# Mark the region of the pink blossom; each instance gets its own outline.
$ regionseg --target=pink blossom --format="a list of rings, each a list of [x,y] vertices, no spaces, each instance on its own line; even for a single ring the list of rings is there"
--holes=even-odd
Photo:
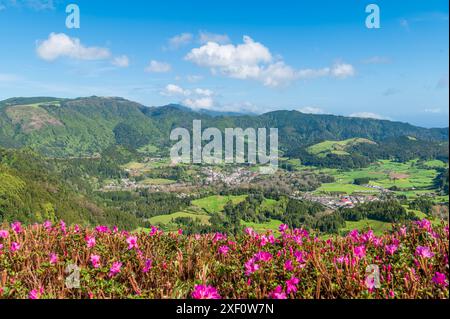
[[[192,293],[192,298],[197,299],[221,299],[221,297],[218,292],[214,287],[210,286],[200,285],[196,285],[193,292]]]
[[[417,255],[423,258],[432,258],[434,255],[429,247],[419,246],[418,246],[416,250],[416,255]]]
[[[0,238],[1,238],[5,239],[9,237],[9,232],[6,230],[0,230]]]
[[[260,251],[254,256],[257,261],[261,261],[268,262],[273,258],[273,255],[271,253],[267,252]]]
[[[448,286],[448,282],[445,274],[444,273],[436,272],[434,277],[432,279],[435,284],[440,286],[444,287],[444,288]]]
[[[51,253],[49,257],[49,260],[50,264],[57,264],[59,260],[58,255],[54,253]]]
[[[400,235],[403,237],[405,237],[407,233],[407,230],[406,226],[402,226],[399,231]]]
[[[227,254],[229,251],[229,247],[225,245],[220,247],[219,248],[219,253],[223,255],[227,255]]]
[[[387,254],[391,255],[395,255],[394,254],[398,249],[398,245],[394,244],[390,244],[392,245],[387,245],[385,248]]]
[[[157,234],[158,230],[159,229],[155,226],[152,226],[150,231],[149,234],[151,236],[153,236]]]
[[[138,247],[137,241],[137,237],[135,236],[131,236],[127,238],[126,241],[128,244],[128,248],[129,250],[135,248],[137,249]]]
[[[254,238],[257,237],[257,233],[252,229],[254,228],[247,227],[245,230],[245,231],[249,236]]]
[[[52,226],[52,222],[50,221],[45,221],[43,224],[44,229],[48,230],[47,231],[51,230]]]
[[[299,264],[303,264],[307,262],[305,261],[304,258],[305,253],[300,251],[296,251],[294,254],[294,255],[296,259]]]
[[[94,236],[88,236],[86,239],[87,247],[89,248],[93,248],[96,244],[96,240]]]
[[[178,235],[183,235],[183,230],[181,229],[178,230]]]
[[[292,277],[290,280],[286,281],[287,289],[287,294],[289,294],[291,292],[296,293],[297,291],[297,286],[299,282],[299,279],[295,277]]]
[[[105,226],[98,226],[95,228],[98,233],[106,233],[110,232],[110,231],[109,227]]]
[[[11,245],[10,250],[12,251],[10,252],[15,252],[19,250],[20,250],[21,246],[20,244],[16,242],[12,242]]]
[[[289,226],[285,224],[283,224],[279,226],[279,231],[282,233],[286,232],[289,228]]]
[[[60,222],[60,227],[62,232],[65,234],[66,232],[67,231],[65,222],[62,220]]]
[[[287,299],[286,293],[285,293],[280,285],[279,284],[273,291],[269,293],[269,298],[274,299]]]
[[[244,264],[246,270],[245,273],[248,276],[257,271],[260,267],[259,265],[255,263],[255,259],[253,258],[252,258]]]
[[[100,256],[96,255],[91,255],[90,258],[91,263],[94,268],[99,268],[100,266],[100,258],[101,260]]]
[[[151,259],[147,259],[145,263],[144,267],[142,271],[143,273],[147,273],[152,267],[152,261]]]
[[[366,249],[364,245],[362,245],[360,246],[354,247],[353,251],[355,256],[361,259],[365,258],[366,254]]]
[[[424,230],[428,231],[428,232],[432,230],[431,222],[426,219],[424,219],[422,220],[417,222],[417,225]]]
[[[215,233],[214,235],[213,242],[215,243],[219,241],[226,240],[227,238],[227,236],[221,233]]]
[[[18,234],[22,232],[23,231],[22,226],[20,222],[17,221],[13,223],[12,222],[11,227],[14,232]]]
[[[293,265],[292,260],[287,260],[284,264],[284,269],[287,271],[293,271],[294,269]]]
[[[120,273],[122,267],[122,263],[120,262],[114,262],[109,271],[109,277],[111,278]]]
[[[39,294],[37,290],[34,289],[30,291],[29,294],[29,299],[34,300],[39,299]]]

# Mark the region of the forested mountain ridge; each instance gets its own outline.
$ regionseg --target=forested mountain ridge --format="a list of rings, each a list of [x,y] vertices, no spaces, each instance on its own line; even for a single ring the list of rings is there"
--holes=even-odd
[[[255,128],[272,127],[279,129],[280,146],[286,153],[295,152],[308,146],[326,140],[342,140],[352,138],[366,138],[377,142],[406,136],[423,141],[448,142],[448,128],[427,129],[404,123],[383,120],[352,118],[340,116],[303,114],[297,111],[275,111],[260,115],[222,115],[216,112],[214,116],[204,112],[196,112],[178,105],[171,105],[160,107],[148,107],[122,98],[93,96],[88,98],[62,99],[48,97],[36,98],[16,98],[0,101],[0,146],[17,148],[29,147],[47,156],[60,157],[92,156],[101,152],[111,145],[117,144],[136,149],[147,144],[166,147],[170,145],[169,136],[171,130],[176,127],[190,128],[194,119],[202,120],[203,127],[217,127],[221,129],[229,127]]]

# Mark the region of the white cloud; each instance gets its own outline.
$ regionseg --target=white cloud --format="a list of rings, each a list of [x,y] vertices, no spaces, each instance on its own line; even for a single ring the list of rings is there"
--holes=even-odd
[[[230,42],[230,38],[225,34],[216,34],[204,31],[200,31],[199,34],[199,41],[201,44],[205,44],[209,42],[213,42],[221,44],[226,44]]]
[[[382,120],[386,120],[387,118],[381,115],[375,113],[369,112],[359,112],[348,115],[351,117],[362,118],[375,119]]]
[[[188,90],[186,90],[179,86],[174,84],[168,84],[165,88],[161,93],[162,95],[169,96],[188,96],[192,93]]]
[[[118,67],[125,68],[129,66],[129,59],[126,55],[122,55],[122,56],[115,57],[112,62],[113,65]]]
[[[316,107],[302,107],[304,108],[300,108],[299,111],[306,114],[325,114],[325,111],[323,109]]]
[[[157,60],[152,60],[149,65],[145,70],[147,71],[145,72],[162,73],[166,73],[170,71],[171,69],[171,65],[167,63],[163,62],[155,61]]]
[[[193,38],[193,35],[190,33],[184,33],[177,35],[169,39],[169,48],[174,50],[179,48],[192,42]]]
[[[48,38],[49,39],[37,43],[37,53],[40,58],[47,61],[53,61],[61,57],[66,57],[81,60],[100,60],[109,58],[111,54],[108,49],[99,47],[87,47],[82,44],[78,38],[72,38],[63,33],[51,33]]]
[[[331,75],[335,77],[345,79],[343,78],[351,77],[355,75],[355,70],[353,66],[349,64],[343,63],[336,63],[331,70]]]
[[[195,109],[200,109],[198,108],[206,109],[210,109],[215,105],[214,97],[215,93],[211,90],[207,89],[197,88],[193,90],[185,89],[177,85],[173,84],[169,84],[160,93],[164,96],[173,97],[177,97],[181,100],[180,103],[188,107]]]
[[[182,101],[183,105],[187,106],[194,109],[210,109],[214,106],[214,102],[213,98],[209,97],[201,97],[197,98],[188,98]]]
[[[205,96],[209,97],[214,95],[214,92],[212,90],[206,89],[197,88],[194,92],[199,95]]]
[[[201,47],[192,49],[185,57],[185,60],[189,61],[199,66],[209,68],[213,74],[219,73],[227,77],[245,80],[249,79],[261,82],[266,86],[274,87],[286,85],[295,80],[327,76],[339,78],[345,78],[355,75],[355,70],[352,65],[344,63],[336,63],[332,68],[296,70],[281,60],[275,60],[269,49],[259,42],[256,42],[248,36],[243,36],[243,43],[238,45],[228,44],[224,45],[214,42],[209,42]]]

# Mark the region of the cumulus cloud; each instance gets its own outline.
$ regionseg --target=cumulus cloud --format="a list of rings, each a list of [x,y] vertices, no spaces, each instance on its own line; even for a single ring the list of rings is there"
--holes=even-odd
[[[168,84],[161,93],[161,95],[168,96],[188,96],[191,94],[190,90],[186,90],[179,86],[174,84]]]
[[[225,34],[216,34],[204,31],[200,31],[199,34],[199,41],[201,44],[205,44],[209,42],[213,42],[221,44],[226,44],[230,42],[230,38]]]
[[[180,103],[188,107],[195,109],[211,109],[215,103],[214,98],[215,92],[209,89],[197,88],[192,90],[181,88],[183,87],[173,84],[168,84],[160,94],[166,96],[171,97],[175,97],[180,99]]]
[[[162,73],[166,73],[170,71],[171,69],[171,65],[167,63],[163,62],[155,61],[157,60],[152,60],[149,65],[145,70],[147,71],[145,72]]]
[[[361,118],[376,119],[380,120],[384,120],[389,119],[381,115],[375,113],[369,112],[358,112],[349,115],[350,117]]]
[[[214,106],[214,102],[213,98],[209,97],[200,97],[196,98],[189,98],[185,99],[182,103],[186,106],[187,106],[193,109],[210,109]]]
[[[321,69],[307,69],[297,70],[290,66],[281,60],[276,60],[268,48],[248,36],[243,36],[243,43],[238,45],[228,44],[223,45],[215,42],[209,42],[201,47],[192,49],[185,57],[185,60],[189,61],[199,66],[209,68],[213,74],[219,73],[227,77],[245,80],[249,79],[261,82],[266,86],[275,87],[285,85],[297,79],[305,79],[328,76],[339,78],[345,78],[355,75],[355,70],[352,65],[344,63],[336,63],[334,66]]]
[[[129,66],[129,60],[128,56],[124,55],[122,55],[114,58],[111,63],[115,66],[123,68],[125,68]]]
[[[110,51],[106,48],[96,47],[85,47],[78,38],[72,38],[63,33],[51,33],[47,39],[37,43],[37,53],[40,58],[47,61],[53,61],[59,58],[64,57],[81,60],[100,60],[109,58],[111,55]]]
[[[171,38],[168,40],[169,46],[170,49],[175,50],[179,48],[192,42],[194,37],[191,33],[181,33],[183,34],[176,35]]]
[[[316,107],[302,107],[304,108],[300,108],[299,111],[306,114],[325,114],[325,111],[323,109]]]

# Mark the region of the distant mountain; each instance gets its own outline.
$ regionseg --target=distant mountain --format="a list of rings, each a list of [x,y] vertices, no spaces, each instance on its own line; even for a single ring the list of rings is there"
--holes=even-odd
[[[229,127],[279,128],[280,146],[286,152],[295,151],[328,140],[335,141],[356,138],[363,138],[378,142],[402,136],[408,136],[421,141],[448,143],[449,132],[447,128],[426,129],[405,123],[383,120],[351,118],[341,116],[304,114],[296,111],[276,111],[260,115],[247,115],[216,112],[205,110],[194,111],[188,108],[175,104],[159,107],[148,107],[122,98],[93,96],[84,98],[70,99],[61,99],[49,97],[23,98],[13,98],[0,102],[0,146],[11,148],[29,147],[45,155],[58,157],[73,156],[87,156],[99,153],[110,145],[118,144],[137,149],[147,144],[163,147],[170,145],[169,136],[171,130],[176,127],[191,128],[193,119],[202,120],[203,127],[216,127],[222,129]]]

